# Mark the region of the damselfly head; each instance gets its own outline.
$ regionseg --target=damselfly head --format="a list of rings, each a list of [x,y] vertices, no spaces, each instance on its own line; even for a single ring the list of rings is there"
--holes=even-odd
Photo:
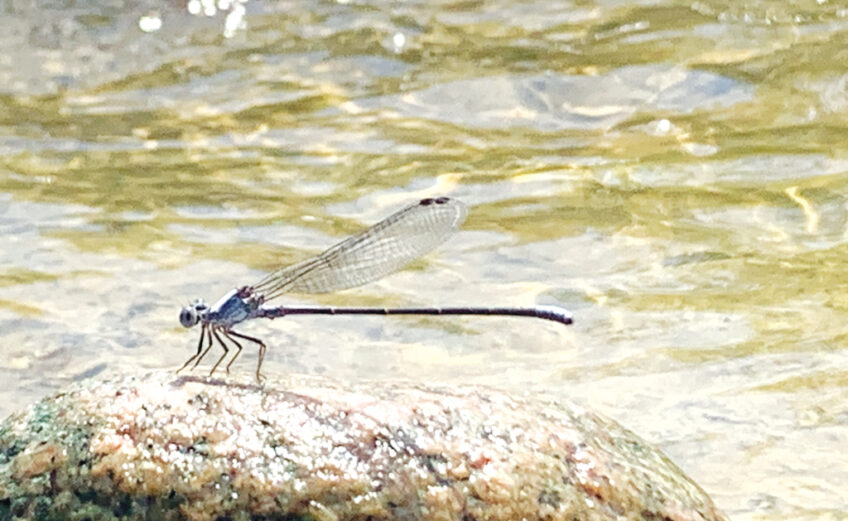
[[[192,304],[181,309],[179,320],[182,325],[187,328],[193,327],[195,325],[200,321],[202,312],[206,311],[208,308],[202,299],[197,299]]]

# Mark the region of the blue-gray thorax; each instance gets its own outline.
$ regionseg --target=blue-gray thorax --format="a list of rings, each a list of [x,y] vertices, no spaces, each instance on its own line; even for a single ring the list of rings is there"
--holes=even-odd
[[[228,327],[253,317],[262,303],[262,298],[257,299],[253,297],[247,288],[237,288],[224,295],[206,314],[205,320],[212,324]]]

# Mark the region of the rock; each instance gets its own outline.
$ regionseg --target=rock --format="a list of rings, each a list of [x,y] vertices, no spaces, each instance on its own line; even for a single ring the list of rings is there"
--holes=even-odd
[[[300,518],[315,521],[360,520],[661,520],[665,521],[726,520],[707,495],[662,454],[612,421],[567,402],[507,394],[480,387],[442,387],[394,383],[341,384],[315,378],[297,377],[266,387],[219,379],[184,377],[162,372],[84,382],[14,415],[0,424],[0,519],[136,520],[276,520]]]

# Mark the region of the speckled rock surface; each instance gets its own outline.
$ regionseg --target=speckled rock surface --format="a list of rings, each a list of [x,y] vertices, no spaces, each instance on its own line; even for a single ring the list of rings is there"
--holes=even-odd
[[[155,373],[84,382],[0,423],[0,519],[83,519],[243,520],[307,518],[318,521],[381,519],[446,521],[451,520],[725,520],[706,494],[660,453],[617,424],[569,403],[509,395],[484,388],[432,387],[393,383],[344,385],[319,379],[293,377],[265,388],[229,381]]]

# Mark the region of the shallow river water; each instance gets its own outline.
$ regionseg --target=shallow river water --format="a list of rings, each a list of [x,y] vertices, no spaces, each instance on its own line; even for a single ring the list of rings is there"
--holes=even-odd
[[[576,400],[611,416],[660,447],[736,520],[848,519],[848,6],[828,0],[735,1],[337,1],[39,2],[0,1],[0,408],[2,416],[74,381],[131,367],[176,369],[195,350],[197,331],[179,327],[178,308],[197,296],[213,301],[234,286],[255,282],[269,269],[310,255],[420,197],[450,194],[472,207],[464,228],[439,249],[404,271],[358,289],[331,295],[294,295],[278,302],[346,305],[493,305],[560,304],[577,317],[572,327],[528,319],[291,317],[241,328],[269,343],[265,375],[299,372],[348,379],[404,379],[485,384],[516,391],[541,391]],[[248,350],[233,366],[238,377],[251,378],[257,352]]]

